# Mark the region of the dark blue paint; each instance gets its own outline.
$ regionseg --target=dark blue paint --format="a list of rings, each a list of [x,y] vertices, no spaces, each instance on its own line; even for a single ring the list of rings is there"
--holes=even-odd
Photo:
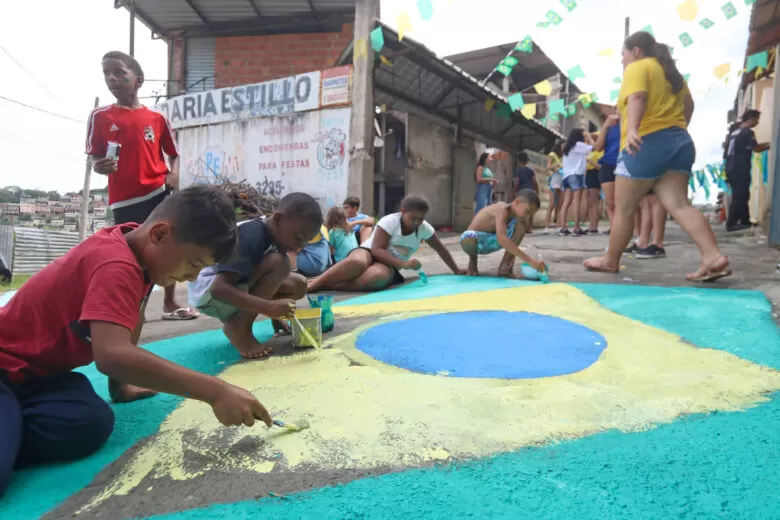
[[[439,374],[443,372],[458,377],[516,379],[545,377],[568,374],[583,370],[595,362],[606,347],[606,339],[596,332],[581,325],[556,317],[523,312],[491,311],[474,311],[431,315],[381,324],[364,331],[357,339],[356,345],[358,349],[382,362],[420,373]]]

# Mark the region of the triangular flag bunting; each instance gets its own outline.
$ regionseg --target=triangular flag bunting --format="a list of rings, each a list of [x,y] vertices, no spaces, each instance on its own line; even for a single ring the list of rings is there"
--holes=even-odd
[[[398,33],[399,41],[402,41],[406,33],[412,31],[412,25],[410,15],[406,12],[401,12],[398,16],[396,20],[397,29]]]
[[[419,13],[421,18],[426,21],[430,21],[433,15],[433,6],[431,0],[417,0],[417,5]]]
[[[379,58],[382,64],[387,65],[385,66],[393,67],[393,65],[391,61],[386,57],[382,55],[380,55]]]
[[[713,70],[713,73],[717,78],[722,79],[729,73],[730,69],[730,63],[725,63],[715,67]]]
[[[652,25],[647,25],[641,29],[640,32],[646,32],[654,36],[654,32],[651,26]]]
[[[565,102],[562,98],[557,100],[550,101],[548,106],[550,114],[561,114],[565,113]]]
[[[702,28],[707,29],[711,28],[714,24],[714,22],[708,18],[704,18],[698,23],[700,24]]]
[[[576,65],[567,71],[567,75],[570,81],[575,81],[581,78],[585,78],[585,75],[580,65]]]
[[[509,96],[508,100],[510,107],[512,111],[516,111],[523,108],[525,104],[523,97],[521,93],[516,93]]]
[[[689,72],[688,74],[684,74],[683,77],[686,83],[689,83],[691,75]]]
[[[518,61],[517,57],[512,56],[508,56],[503,59],[502,64],[507,66],[511,68],[513,68],[517,65]]]
[[[622,78],[620,77],[616,77],[611,81],[616,84],[621,84],[622,82]]]
[[[533,48],[533,41],[530,36],[526,36],[523,40],[517,43],[515,47],[515,51],[523,52],[528,53],[532,52]]]
[[[357,39],[354,43],[354,48],[353,57],[354,61],[358,61],[358,60],[367,56],[367,44],[366,40],[361,38],[362,39]]]
[[[690,33],[685,32],[681,34],[680,33],[679,38],[683,46],[687,48],[689,46],[694,42],[689,34]]]
[[[758,53],[748,56],[747,61],[746,71],[749,72],[758,67],[765,69],[768,67],[768,51],[763,51]]]
[[[554,10],[549,10],[545,15],[548,21],[556,25],[560,24],[563,20]]]
[[[536,27],[541,28],[547,28],[551,25],[550,22],[545,21],[543,22],[538,22],[536,25]]]
[[[745,5],[748,6],[753,5],[755,2],[755,0],[743,0],[745,1]]]
[[[566,8],[568,12],[571,12],[576,8],[577,4],[575,0],[560,0],[560,3]]]
[[[534,88],[538,94],[545,96],[549,96],[552,91],[552,86],[548,80],[544,80],[534,85]]]
[[[735,7],[732,2],[728,2],[722,6],[721,9],[725,16],[727,20],[734,18],[737,14],[737,11]]]
[[[499,118],[508,119],[511,117],[511,113],[512,111],[509,105],[505,103],[501,103],[496,110],[496,113]]]
[[[532,103],[533,104],[528,104],[524,106],[521,110],[522,115],[527,119],[531,119],[535,116],[537,111],[536,104]]]
[[[694,21],[698,12],[698,6],[696,0],[687,0],[681,4],[677,6],[676,10],[681,20],[685,21],[690,22]]]
[[[612,90],[610,94],[610,100],[613,101],[617,100],[619,98],[620,90],[621,89],[615,89],[617,90]]]
[[[502,63],[503,64],[499,64],[496,68],[496,70],[505,76],[509,76],[512,72],[512,68]]]
[[[566,106],[565,112],[565,116],[568,117],[575,115],[577,111],[576,104],[573,104]]]
[[[495,105],[496,101],[492,98],[488,98],[484,103],[484,107],[485,111],[490,112],[493,108]]]
[[[377,53],[381,51],[384,46],[385,41],[384,40],[383,30],[382,27],[378,27],[369,33],[373,51]]]
[[[615,52],[615,50],[611,48],[607,48],[602,50],[598,53],[598,56],[610,58],[614,56]]]

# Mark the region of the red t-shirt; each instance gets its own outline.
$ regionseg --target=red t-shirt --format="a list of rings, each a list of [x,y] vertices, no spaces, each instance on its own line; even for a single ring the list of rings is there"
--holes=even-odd
[[[90,320],[110,322],[133,330],[138,322],[141,305],[152,286],[123,235],[139,224],[125,224],[102,229],[28,280],[4,307],[0,307],[0,374],[6,373],[12,383],[20,383],[29,378],[35,378],[66,372],[93,362],[89,328]]]
[[[111,141],[121,144],[117,171],[108,175],[108,190],[110,207],[114,209],[132,205],[154,197],[163,191],[168,170],[163,153],[171,157],[179,157],[173,131],[167,118],[162,112],[145,107],[133,109],[111,105],[93,109],[88,122],[86,146],[86,154],[100,158],[106,157],[107,143]]]

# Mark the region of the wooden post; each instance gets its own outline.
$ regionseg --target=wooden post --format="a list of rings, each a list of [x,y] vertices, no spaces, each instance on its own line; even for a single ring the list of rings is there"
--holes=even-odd
[[[624,35],[626,39],[627,39],[630,34],[630,17],[625,17],[625,22]]]
[[[357,0],[356,5],[354,28],[352,98],[351,109],[348,181],[348,196],[357,196],[361,199],[362,211],[370,215],[374,214],[374,131],[373,70],[374,54],[370,42],[370,33],[374,25],[374,19],[378,12],[379,0]]]
[[[79,241],[81,242],[85,240],[86,236],[86,231],[87,217],[89,206],[89,201],[90,179],[92,164],[91,157],[88,155],[86,159],[86,164],[83,188],[79,224]],[[99,97],[96,97],[94,103],[94,108],[99,107]]]
[[[135,30],[135,0],[130,0],[129,10],[130,14],[129,42],[129,54],[131,57],[134,56]]]

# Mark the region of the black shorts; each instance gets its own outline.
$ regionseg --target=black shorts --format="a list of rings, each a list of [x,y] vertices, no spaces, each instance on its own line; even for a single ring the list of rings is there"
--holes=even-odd
[[[600,189],[601,187],[599,180],[599,170],[593,169],[586,172],[585,182],[587,189]]]
[[[598,177],[601,184],[611,183],[615,182],[615,173],[616,165],[602,164],[599,173]]]
[[[393,276],[390,282],[390,284],[386,287],[390,287],[398,285],[403,285],[405,282],[405,278],[400,271],[396,268],[391,266],[387,266],[392,270]],[[362,249],[371,253],[370,249],[359,245],[358,249]],[[377,262],[372,255],[372,263]]]
[[[157,206],[171,193],[167,190],[152,198],[135,204],[112,210],[115,224],[134,223],[143,223]]]

